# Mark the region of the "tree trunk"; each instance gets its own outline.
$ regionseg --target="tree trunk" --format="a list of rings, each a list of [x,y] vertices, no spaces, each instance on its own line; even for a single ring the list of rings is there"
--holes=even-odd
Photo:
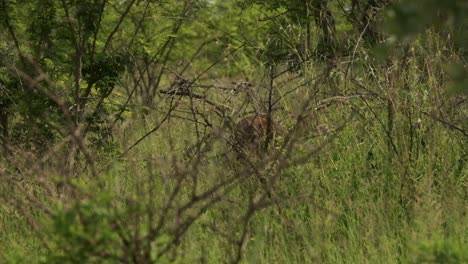
[[[0,130],[1,136],[2,146],[4,154],[7,154],[8,147],[7,144],[8,144],[9,132],[8,124],[9,124],[8,120],[9,114],[7,110],[5,105],[0,105],[0,124],[1,132]]]
[[[312,3],[312,14],[313,14],[316,26],[320,29],[322,33],[317,48],[317,52],[320,57],[325,58],[329,58],[334,57],[336,49],[336,34],[335,21],[330,10],[328,8],[326,0],[314,0]]]
[[[379,31],[378,26],[377,15],[380,14],[383,9],[390,4],[391,0],[352,0],[350,21],[359,32],[362,33],[363,38],[368,44],[373,45],[379,42],[382,37],[382,32]]]

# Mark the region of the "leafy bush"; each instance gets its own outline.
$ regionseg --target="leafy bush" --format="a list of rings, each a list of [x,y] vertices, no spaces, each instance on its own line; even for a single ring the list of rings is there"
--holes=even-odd
[[[426,263],[447,264],[468,263],[468,255],[466,249],[449,240],[439,239],[435,239],[421,242],[415,246],[409,258],[409,263]]]

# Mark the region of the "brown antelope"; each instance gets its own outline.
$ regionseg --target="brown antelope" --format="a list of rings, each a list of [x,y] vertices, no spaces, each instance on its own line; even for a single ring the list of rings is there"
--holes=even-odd
[[[248,116],[243,118],[236,124],[235,131],[235,140],[234,144],[238,151],[254,150],[258,151],[263,148],[262,144],[267,140],[267,133],[273,133],[274,127],[273,122],[268,129],[268,118],[264,115],[256,115],[254,116]]]
[[[242,156],[242,153],[255,151],[258,154],[267,148],[267,143],[272,145],[276,143],[277,136],[293,136],[297,138],[307,138],[310,133],[311,128],[309,124],[310,123],[305,120],[311,116],[303,113],[297,114],[289,113],[288,116],[291,121],[293,121],[293,127],[289,128],[284,127],[272,121],[271,120],[270,127],[268,127],[268,117],[263,114],[247,116],[238,121],[235,127],[234,134],[234,147]],[[316,127],[317,129],[318,135],[323,135],[327,133],[327,125],[320,125]]]

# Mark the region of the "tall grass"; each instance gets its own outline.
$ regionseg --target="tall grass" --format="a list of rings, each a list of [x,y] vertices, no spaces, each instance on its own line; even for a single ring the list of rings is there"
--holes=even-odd
[[[0,258],[12,263],[115,262],[142,260],[145,252],[152,252],[148,259],[164,262],[190,263],[195,262],[219,263],[234,260],[239,254],[243,263],[468,263],[467,240],[466,194],[468,139],[453,126],[467,130],[467,106],[452,109],[453,98],[446,94],[445,79],[438,66],[445,62],[445,55],[419,43],[409,55],[378,67],[363,57],[349,77],[338,65],[328,81],[315,86],[306,86],[283,98],[282,108],[297,111],[298,102],[319,88],[315,101],[328,98],[333,92],[352,93],[363,92],[363,87],[379,95],[377,99],[357,98],[312,112],[297,131],[294,146],[285,161],[292,161],[313,153],[306,161],[292,162],[282,167],[273,159],[263,164],[262,158],[252,157],[251,162],[258,167],[258,172],[236,159],[226,142],[230,135],[229,130],[213,132],[211,139],[196,152],[190,146],[196,143],[193,123],[179,119],[171,119],[123,157],[94,153],[100,176],[94,179],[84,171],[79,175],[65,176],[61,170],[62,159],[57,158],[53,164],[40,165],[41,156],[19,151],[8,162],[2,160],[0,174],[4,180],[0,188],[2,203],[0,210]],[[121,152],[159,122],[160,115],[155,113],[144,121],[129,117],[127,123],[115,132],[116,152]],[[321,66],[313,66],[307,74],[278,88],[280,94],[313,77]],[[286,128],[295,122],[286,112],[274,112],[275,123]],[[200,197],[206,191],[232,177],[233,181],[223,185],[221,189]],[[150,239],[161,215],[165,213],[159,233]],[[257,175],[267,178],[267,187]],[[426,50],[435,57],[423,57]],[[326,132],[320,131],[319,126],[326,126]],[[186,229],[182,228],[184,221],[188,221]],[[180,211],[189,203],[187,211]],[[169,199],[173,202],[165,209]]]

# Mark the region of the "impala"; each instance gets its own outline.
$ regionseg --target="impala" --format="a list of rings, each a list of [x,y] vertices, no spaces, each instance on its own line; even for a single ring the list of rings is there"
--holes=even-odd
[[[273,136],[274,126],[272,122],[269,129],[268,124],[268,120],[267,116],[263,115],[256,115],[254,116],[248,116],[243,118],[236,124],[235,131],[235,147],[243,152],[247,150],[248,151],[254,150],[258,151],[262,149],[262,144],[271,139],[267,137],[268,133]]]

